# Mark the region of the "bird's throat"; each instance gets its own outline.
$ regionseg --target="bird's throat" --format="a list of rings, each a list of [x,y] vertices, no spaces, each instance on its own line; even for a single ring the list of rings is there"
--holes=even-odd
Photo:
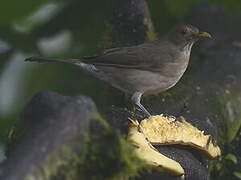
[[[191,49],[194,43],[195,42],[190,42],[186,44],[185,45],[181,50],[183,51],[184,55],[189,57],[190,55]]]

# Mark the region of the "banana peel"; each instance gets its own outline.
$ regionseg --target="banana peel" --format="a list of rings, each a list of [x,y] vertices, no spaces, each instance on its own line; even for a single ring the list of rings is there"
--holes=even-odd
[[[205,135],[204,132],[199,130],[186,121],[185,120],[184,118],[179,118],[181,119],[177,120],[173,118],[166,117],[162,115],[155,115],[157,116],[152,116],[149,118],[142,120],[139,125],[141,130],[150,143],[154,145],[159,145],[163,144],[167,145],[172,144],[177,144],[188,145],[199,149],[205,153],[206,154],[211,158],[214,158],[221,155],[221,151],[219,147],[212,142],[212,139],[210,135]]]
[[[138,121],[131,120],[130,126],[129,128],[128,139],[131,141],[135,148],[135,152],[140,159],[142,159],[148,164],[157,169],[167,171],[174,175],[182,175],[184,174],[184,170],[181,165],[177,162],[163,155],[154,148],[142,132],[139,124]]]

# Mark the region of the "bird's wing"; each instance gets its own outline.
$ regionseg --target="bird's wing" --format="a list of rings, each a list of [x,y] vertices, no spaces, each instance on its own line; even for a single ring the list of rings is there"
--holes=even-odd
[[[168,51],[163,51],[161,46],[159,47],[153,42],[149,43],[145,43],[137,46],[130,47],[116,48],[105,51],[103,55],[90,57],[84,57],[83,63],[92,64],[96,66],[116,67],[117,68],[127,68],[145,70],[159,71],[161,66],[168,60],[171,55]]]

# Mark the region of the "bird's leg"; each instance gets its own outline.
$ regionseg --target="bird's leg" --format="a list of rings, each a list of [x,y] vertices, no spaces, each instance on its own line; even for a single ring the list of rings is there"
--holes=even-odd
[[[136,92],[132,95],[131,100],[134,104],[136,106],[144,113],[146,113],[144,114],[148,117],[152,116],[151,115],[140,102],[142,95],[142,93],[138,92]]]

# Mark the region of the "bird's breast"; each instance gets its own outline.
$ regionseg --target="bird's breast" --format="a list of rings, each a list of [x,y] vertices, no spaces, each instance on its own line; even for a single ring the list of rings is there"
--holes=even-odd
[[[188,53],[183,53],[183,54],[177,58],[176,57],[176,61],[166,64],[166,65],[163,69],[163,74],[167,81],[167,86],[166,88],[168,89],[175,85],[180,79],[183,75],[187,68],[189,62],[190,52]]]
[[[163,68],[165,76],[169,77],[173,77],[177,78],[178,76],[182,76],[185,71],[187,67],[189,62],[190,52],[184,52],[186,53],[182,53],[180,56],[176,57],[175,61],[171,62],[166,64],[164,68]]]

